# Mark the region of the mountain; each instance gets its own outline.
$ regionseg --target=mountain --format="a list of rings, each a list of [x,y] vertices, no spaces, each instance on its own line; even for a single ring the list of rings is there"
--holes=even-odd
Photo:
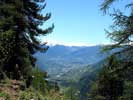
[[[37,59],[37,64],[40,68],[41,69],[47,71],[49,74],[50,78],[54,79],[58,79],[65,76],[70,75],[67,73],[72,73],[76,71],[85,72],[82,70],[86,70],[86,66],[95,64],[99,62],[108,56],[106,55],[108,54],[103,54],[99,51],[101,51],[101,47],[100,45],[94,46],[70,46],[58,45],[54,45],[56,46],[51,46],[46,53],[42,53],[38,52],[34,55],[38,60]]]
[[[111,54],[119,50],[120,49],[113,50],[107,53],[101,53],[101,47],[100,45],[92,46],[71,46],[57,45],[53,45],[55,46],[50,46],[50,47],[46,53],[42,53],[38,52],[34,55],[38,60],[37,59],[37,64],[41,70],[47,71],[49,75],[49,76],[48,80],[56,82],[60,85],[61,88],[73,87],[77,89],[75,92],[76,94],[79,90],[80,92],[79,98],[85,100],[86,100],[86,93],[88,93],[90,86],[91,82],[95,80],[97,74],[102,67],[105,62],[105,59]]]

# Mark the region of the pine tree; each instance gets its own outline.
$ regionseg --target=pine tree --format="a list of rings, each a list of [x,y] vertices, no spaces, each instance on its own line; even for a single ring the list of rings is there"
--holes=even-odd
[[[118,60],[113,56],[112,56],[108,58],[107,62],[104,66],[102,70],[100,72],[96,81],[97,82],[94,82],[91,88],[90,94],[89,95],[90,99],[88,100],[94,100],[92,99],[97,100],[117,100],[119,96],[121,96],[123,93],[124,83],[123,78],[119,75],[122,74],[118,71],[117,73],[116,69],[114,72],[115,67],[120,66],[120,64],[119,60]]]
[[[48,27],[50,28],[44,29],[40,28],[41,25],[51,17],[51,13],[47,13],[44,17],[41,13],[41,12],[45,7],[46,5],[45,0],[0,0],[0,25],[0,66],[1,70],[5,71],[8,77],[17,78],[15,79],[20,79],[21,76],[25,77],[30,76],[30,74],[32,66],[34,66],[36,60],[32,55],[37,51],[45,51],[47,50],[46,43],[42,44],[40,44],[40,42],[37,38],[37,37],[42,35],[46,35],[52,31],[54,27],[54,26]]]
[[[120,10],[116,10],[112,13],[108,12],[110,14],[113,18],[114,22],[112,26],[111,25],[112,31],[113,32],[106,31],[109,38],[114,41],[113,45],[106,46],[104,49],[106,50],[110,50],[116,48],[118,49],[119,48],[118,52],[116,52],[110,56],[107,60],[105,65],[101,71],[96,82],[92,85],[91,90],[89,96],[89,100],[132,100],[132,92],[131,92],[133,85],[133,80],[132,82],[133,76],[132,78],[133,66],[133,36],[133,11],[132,6],[133,8],[133,3],[129,3],[131,4],[125,4],[125,7],[127,7],[131,9],[130,14],[128,15],[124,15]],[[107,11],[109,11],[109,8],[111,8],[112,3],[119,0],[104,0],[104,1],[101,6],[101,10],[105,13],[103,14],[107,14]],[[130,90],[129,88],[130,86]]]
[[[116,70],[120,72],[120,71],[126,75],[122,75],[122,77],[127,77],[125,78],[132,79],[130,78],[129,78],[129,74],[133,73],[132,72],[133,62],[133,32],[133,4],[132,2],[128,4],[125,4],[125,8],[129,10],[129,14],[126,14],[126,16],[123,12],[118,9],[113,12],[110,14],[113,18],[114,23],[113,24],[112,26],[111,24],[112,32],[106,31],[107,32],[107,36],[115,43],[112,45],[104,47],[108,50],[120,47],[122,49],[112,55],[116,56],[120,61],[121,63],[122,64],[114,68]],[[117,1],[119,0],[104,0],[104,1],[101,6],[101,10],[106,14],[107,10],[110,8],[111,8],[112,3],[116,2]]]
[[[133,84],[132,79],[133,79],[132,75],[133,69],[132,71],[133,65],[133,42],[133,8],[132,10],[133,4],[131,3],[129,4],[125,4],[125,7],[127,7],[131,9],[130,13],[129,15],[125,15],[119,10],[115,10],[115,12],[110,14],[113,17],[114,23],[111,27],[112,28],[112,32],[106,31],[108,36],[114,43],[115,44],[107,46],[104,48],[108,50],[120,47],[120,50],[112,55],[111,56],[107,61],[107,63],[100,74],[97,81],[95,83],[95,88],[92,88],[92,91],[90,95],[91,99],[91,100],[95,99],[96,100],[123,100],[127,99],[128,100],[132,100],[131,92]],[[106,15],[109,8],[110,8],[112,3],[119,0],[104,0],[103,4],[101,6],[101,10],[104,11],[104,12]],[[127,88],[130,87],[131,89]]]
[[[132,2],[128,4],[125,4],[125,8],[128,9],[129,9],[130,14],[129,15],[125,15],[123,12],[118,9],[113,8],[115,9],[114,12],[108,12],[111,17],[113,17],[113,21],[114,21],[113,25],[111,25],[112,32],[110,32],[106,30],[107,36],[108,37],[112,40],[115,44],[111,46],[109,46],[111,49],[116,47],[119,46],[124,45],[128,45],[129,50],[130,49],[133,49],[132,47],[133,41],[133,11],[132,6],[133,8],[133,4]],[[119,0],[104,0],[104,1],[101,6],[101,10],[105,13],[103,14],[107,14],[107,12],[109,9],[110,8],[111,8],[112,3],[116,2],[117,1]]]

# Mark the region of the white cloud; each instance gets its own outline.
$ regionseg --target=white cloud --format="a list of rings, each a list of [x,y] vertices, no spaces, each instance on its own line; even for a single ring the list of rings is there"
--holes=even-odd
[[[58,45],[71,46],[93,46],[97,44],[86,43],[76,42],[72,43],[74,42],[65,42],[53,40],[47,40],[48,44],[48,45],[55,46],[53,45]]]

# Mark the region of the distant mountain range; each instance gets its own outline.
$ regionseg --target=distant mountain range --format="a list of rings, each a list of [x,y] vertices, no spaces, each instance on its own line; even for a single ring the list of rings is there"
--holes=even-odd
[[[83,100],[87,100],[86,97],[87,97],[86,94],[89,91],[91,82],[95,80],[97,73],[102,68],[106,58],[113,53],[119,50],[120,49],[115,49],[110,51],[107,53],[102,53],[101,51],[102,47],[101,45],[91,46],[71,46],[57,45],[53,45],[55,46],[50,46],[50,47],[46,53],[42,53],[38,52],[34,55],[38,60],[37,59],[37,64],[41,70],[47,71],[49,75],[49,80],[55,81],[59,83],[61,87],[69,87],[74,86],[79,92],[80,90],[80,94],[79,98]]]
[[[47,71],[51,78],[55,79],[58,78],[58,79],[69,73],[69,72],[72,73],[72,71],[79,71],[85,69],[84,67],[88,66],[89,65],[93,65],[101,61],[106,58],[108,54],[102,54],[101,51],[101,47],[100,45],[94,46],[70,46],[58,45],[54,45],[56,46],[51,46],[46,53],[41,53],[39,52],[35,54],[35,57],[37,57],[37,65],[43,70]]]

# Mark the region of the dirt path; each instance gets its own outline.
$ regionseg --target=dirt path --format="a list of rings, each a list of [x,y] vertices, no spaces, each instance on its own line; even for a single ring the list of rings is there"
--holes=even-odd
[[[5,82],[1,83],[0,84],[0,90],[5,93],[6,93],[14,100],[18,100],[20,90],[20,86],[22,82],[15,80],[8,80],[10,81],[3,83]],[[2,100],[2,98],[0,98],[0,100]],[[3,100],[4,100],[4,99],[3,98]]]

